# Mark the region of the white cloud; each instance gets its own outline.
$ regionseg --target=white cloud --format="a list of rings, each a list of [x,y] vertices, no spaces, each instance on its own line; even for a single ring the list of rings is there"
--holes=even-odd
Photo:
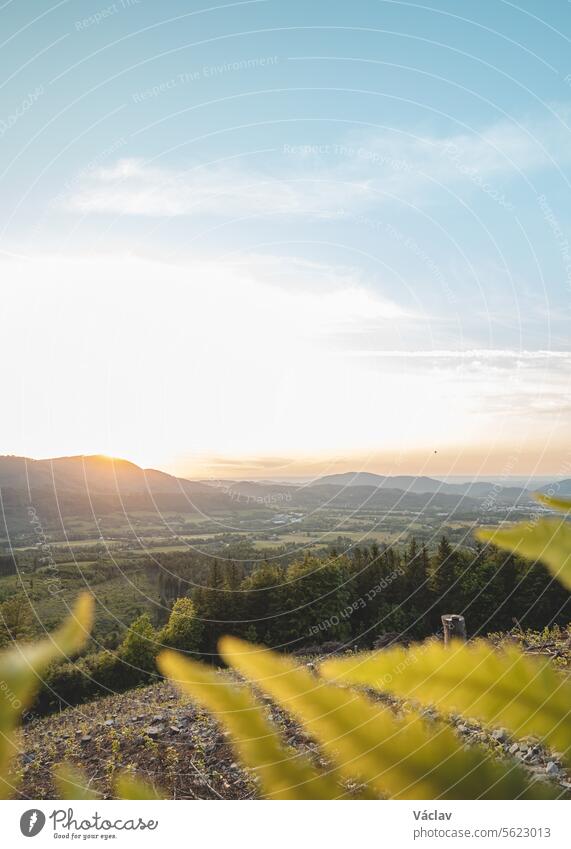
[[[435,184],[450,186],[462,185],[502,198],[502,188],[488,182],[568,162],[570,157],[567,129],[554,119],[527,126],[501,121],[477,133],[464,132],[443,137],[433,136],[416,137],[394,130],[375,135],[352,134],[344,143],[317,146],[287,145],[271,166],[248,167],[237,162],[197,165],[185,170],[153,164],[137,158],[122,159],[109,167],[100,167],[77,177],[62,202],[65,209],[82,213],[164,217],[216,215],[226,218],[247,216],[288,215],[333,216],[341,208],[364,208],[383,201],[386,192],[418,201],[431,195]]]
[[[367,186],[354,183],[340,184],[328,173],[312,177],[300,175],[279,179],[270,173],[234,167],[217,165],[193,168],[183,172],[146,165],[141,159],[120,160],[113,168],[98,169],[80,181],[79,186],[62,201],[66,209],[86,213],[167,217],[220,215],[226,218],[275,214],[329,216],[336,213],[337,208],[353,201],[356,195],[368,193]]]

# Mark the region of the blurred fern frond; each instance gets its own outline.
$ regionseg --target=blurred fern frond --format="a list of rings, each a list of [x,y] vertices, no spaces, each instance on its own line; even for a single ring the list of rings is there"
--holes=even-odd
[[[49,664],[61,657],[67,658],[81,649],[89,636],[93,622],[94,604],[92,596],[88,593],[83,593],[79,598],[72,612],[61,628],[43,640],[36,643],[18,643],[0,654],[0,681],[2,685],[0,696],[0,798],[8,798],[15,789],[16,777],[10,774],[10,763],[17,752],[14,742],[14,731],[20,723],[22,714],[30,705],[40,684],[41,678]]]
[[[396,648],[344,659],[326,661],[320,670],[326,678],[349,684],[355,684],[393,693],[402,697],[415,699],[425,705],[432,705],[445,712],[461,713],[493,725],[502,725],[510,729],[516,736],[535,735],[559,751],[571,753],[571,725],[569,718],[571,707],[571,682],[546,659],[531,658],[515,648],[499,651],[483,640],[468,644],[457,642],[448,648],[435,642],[409,649]]]
[[[540,518],[532,521],[519,523],[510,527],[488,528],[476,530],[476,537],[482,541],[489,542],[496,546],[521,555],[532,560],[541,560],[569,591],[571,588],[571,524],[563,518]],[[549,508],[567,513],[571,512],[571,502],[563,499],[558,499],[539,494],[535,498]]]
[[[91,800],[100,798],[100,794],[89,787],[89,782],[84,772],[79,768],[68,763],[64,763],[57,765],[54,769],[54,780],[57,792],[58,798],[65,800]]]
[[[320,745],[324,753],[346,779],[365,785],[372,796],[406,799],[460,798],[548,798],[554,795],[548,787],[530,782],[526,773],[513,762],[499,763],[481,746],[466,748],[444,723],[427,724],[416,714],[398,718],[390,709],[354,690],[339,687],[315,677],[292,660],[234,638],[224,638],[218,647],[224,660],[295,718]],[[236,690],[200,665],[169,653],[160,660],[162,669],[202,705],[209,708],[231,732],[233,741],[245,764],[271,779],[261,783],[264,794],[286,798],[300,798],[297,774],[288,773],[293,762],[284,758],[281,744],[253,701],[253,696],[243,688]],[[320,775],[313,786],[307,782],[308,798],[316,798],[314,786],[329,799],[339,795],[339,791],[321,783],[326,776]]]
[[[203,707],[212,712],[223,726],[231,733],[234,744],[245,766],[259,775],[263,794],[269,798],[284,799],[329,799],[342,795],[343,791],[334,775],[318,774],[308,759],[291,749],[285,747],[274,729],[266,719],[263,708],[248,687],[240,687],[222,680],[216,673],[204,665],[171,651],[165,651],[158,658],[158,668],[184,692],[191,696]]]

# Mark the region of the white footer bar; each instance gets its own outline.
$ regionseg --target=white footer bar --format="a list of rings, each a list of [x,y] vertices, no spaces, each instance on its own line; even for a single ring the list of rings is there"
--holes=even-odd
[[[541,802],[506,801],[488,802],[352,802],[182,801],[79,801],[75,802],[9,801],[0,803],[3,846],[88,845],[127,847],[212,847],[216,849],[350,849],[361,846],[397,849],[401,847],[442,847],[483,846],[506,847],[544,846],[548,849],[567,849],[571,844],[571,809],[569,801]]]

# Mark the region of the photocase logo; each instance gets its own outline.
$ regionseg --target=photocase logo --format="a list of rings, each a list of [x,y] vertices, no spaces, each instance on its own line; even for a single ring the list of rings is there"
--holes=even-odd
[[[40,809],[31,809],[22,814],[20,821],[20,828],[23,835],[28,837],[32,837],[38,835],[44,827],[46,820],[45,814]]]

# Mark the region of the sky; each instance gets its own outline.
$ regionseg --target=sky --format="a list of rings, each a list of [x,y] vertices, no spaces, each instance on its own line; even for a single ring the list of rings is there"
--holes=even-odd
[[[563,0],[452,2],[258,0],[232,3],[73,0],[21,2],[0,2],[0,230],[2,453],[39,457],[104,453],[191,477],[285,477],[361,469],[389,474],[570,476],[570,337],[571,7]]]

